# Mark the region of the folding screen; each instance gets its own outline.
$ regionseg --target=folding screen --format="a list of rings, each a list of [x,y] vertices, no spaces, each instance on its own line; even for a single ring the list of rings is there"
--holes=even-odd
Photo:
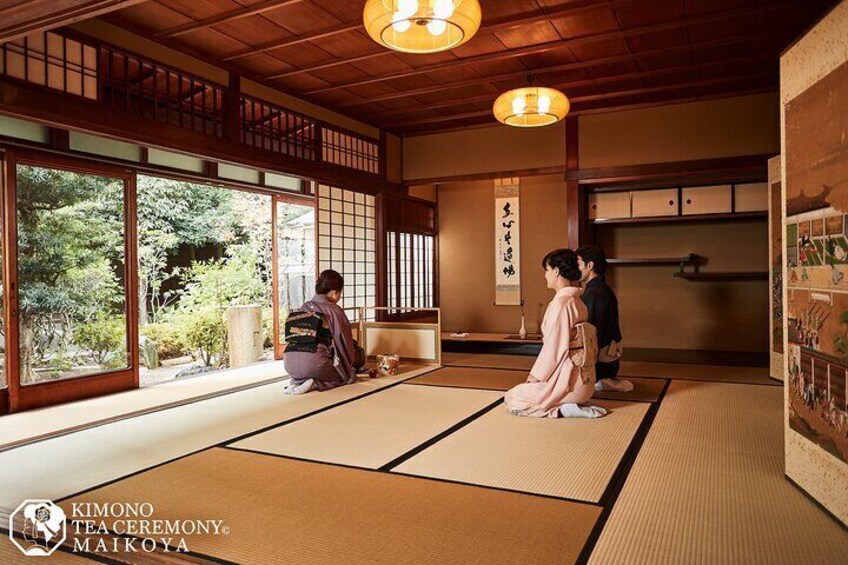
[[[785,251],[784,349],[786,353],[786,474],[845,524],[848,520],[848,407],[846,403],[846,371],[848,367],[848,220],[848,113],[845,109],[848,91],[848,3],[844,0],[781,57],[782,149],[786,220]]]

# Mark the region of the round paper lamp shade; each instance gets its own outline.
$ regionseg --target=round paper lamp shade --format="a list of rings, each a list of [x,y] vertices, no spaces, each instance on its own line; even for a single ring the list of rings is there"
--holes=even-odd
[[[363,20],[367,33],[378,43],[390,49],[408,53],[433,53],[447,50],[459,46],[472,38],[479,28],[482,16],[479,0],[368,0],[363,11]]]
[[[493,112],[498,121],[510,126],[519,127],[539,127],[552,124],[564,118],[570,109],[570,103],[566,95],[555,89],[544,87],[525,87],[508,91],[499,96],[493,105]]]

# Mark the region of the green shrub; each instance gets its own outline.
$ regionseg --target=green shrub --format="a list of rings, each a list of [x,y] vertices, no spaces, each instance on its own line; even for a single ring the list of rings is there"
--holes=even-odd
[[[209,309],[201,311],[194,311],[180,317],[181,322],[180,326],[185,333],[185,340],[191,349],[197,351],[205,366],[210,366],[216,357],[221,364],[226,353],[227,330],[220,310],[216,309]]]
[[[120,316],[110,316],[106,314],[99,314],[94,318],[81,324],[75,328],[72,339],[72,344],[87,350],[98,365],[106,365],[110,358],[125,351],[125,344],[126,338],[124,318]]]
[[[60,374],[73,370],[74,365],[73,359],[63,355],[57,355],[49,360],[48,365],[51,371],[55,372],[57,379]]]
[[[149,323],[141,328],[141,333],[146,337],[156,344],[157,353],[160,359],[170,359],[179,357],[188,354],[190,348],[176,324],[172,323]]]

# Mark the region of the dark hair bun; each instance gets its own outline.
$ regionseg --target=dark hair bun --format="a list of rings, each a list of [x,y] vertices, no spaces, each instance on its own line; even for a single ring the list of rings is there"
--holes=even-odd
[[[344,284],[344,279],[337,271],[329,269],[320,273],[316,282],[315,288],[316,294],[326,295],[329,291],[342,291]]]
[[[557,249],[548,253],[542,261],[542,267],[545,268],[549,267],[557,269],[561,277],[572,281],[579,280],[581,276],[577,263],[577,256],[575,252],[569,249]]]

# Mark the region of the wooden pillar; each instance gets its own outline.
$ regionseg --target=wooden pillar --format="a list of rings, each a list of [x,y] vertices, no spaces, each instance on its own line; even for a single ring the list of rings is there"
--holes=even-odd
[[[379,158],[378,165],[378,173],[381,178],[388,181],[387,163],[388,159],[387,138],[387,134],[385,130],[381,128],[378,149],[379,153],[378,158]]]
[[[376,232],[375,251],[375,278],[376,290],[375,302],[377,307],[384,307],[388,305],[387,245],[386,223],[387,195],[383,189],[375,197],[375,228]],[[379,312],[376,320],[384,320],[385,312]]]
[[[224,138],[233,143],[241,143],[241,97],[240,76],[231,72],[229,74],[229,86],[223,103],[224,119]]]
[[[581,243],[585,243],[585,238],[583,233],[585,229],[586,216],[583,203],[584,196],[577,180],[568,180],[568,173],[579,169],[578,116],[568,116],[566,120],[565,128],[566,142],[566,186],[567,248],[576,249]]]

